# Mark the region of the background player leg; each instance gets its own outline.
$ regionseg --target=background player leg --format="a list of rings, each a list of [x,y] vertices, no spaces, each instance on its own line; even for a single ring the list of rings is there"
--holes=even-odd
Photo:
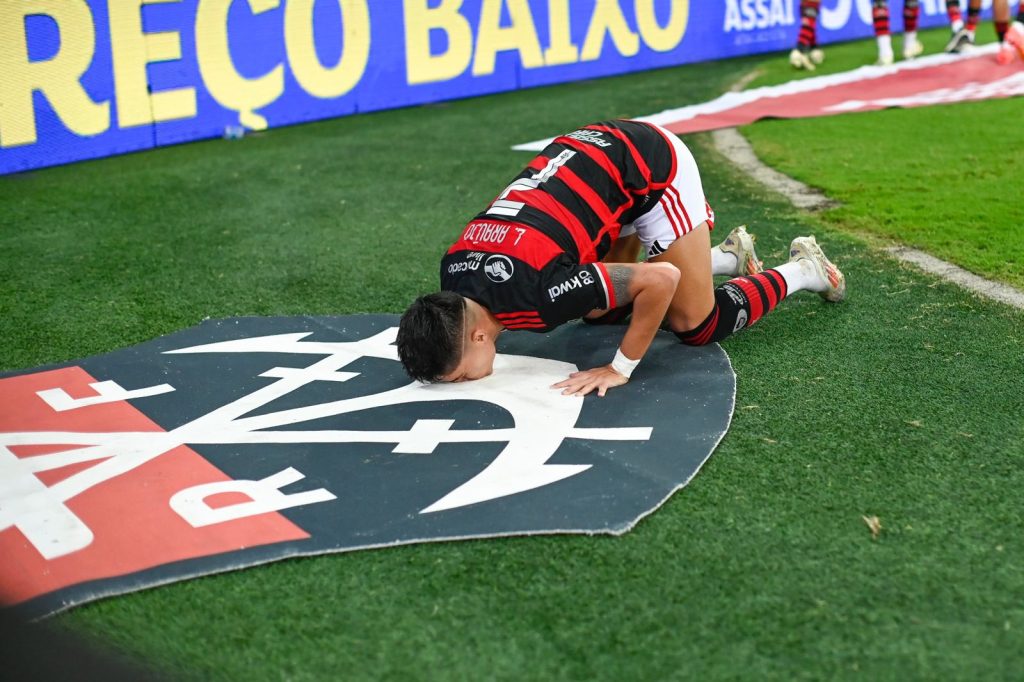
[[[993,4],[993,14],[994,26],[1000,48],[997,54],[997,62],[1001,64],[1008,64],[1013,60],[1016,55],[1016,50],[1012,44],[1006,40],[1007,34],[1010,28],[1011,14],[1009,0],[995,0]],[[1024,7],[1023,3],[1020,7]]]
[[[903,46],[903,55],[904,59],[913,59],[922,54],[924,48],[922,43],[918,40],[917,33],[920,11],[920,7],[919,0],[905,0],[903,8],[904,27]]]
[[[790,52],[789,61],[793,67],[798,69],[815,70],[815,63],[821,63],[824,54],[817,48],[816,35],[817,20],[820,7],[820,0],[801,0],[800,5],[801,24],[796,47]]]
[[[1014,47],[1021,58],[1024,59],[1024,1],[1019,6],[1015,21],[1011,25],[1008,29],[1006,35],[1006,42]]]
[[[877,65],[892,65],[894,58],[891,41],[888,0],[872,0],[872,14],[874,30],[878,51]]]
[[[952,35],[944,50],[949,53],[958,53],[968,51],[973,47],[975,40],[975,29],[980,18],[981,0],[969,0],[966,25],[961,19],[958,0],[947,0],[947,9],[951,21]]]

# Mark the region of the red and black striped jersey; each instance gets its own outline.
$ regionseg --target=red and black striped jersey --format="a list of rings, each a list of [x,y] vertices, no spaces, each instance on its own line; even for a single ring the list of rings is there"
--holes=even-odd
[[[655,206],[675,173],[676,160],[671,144],[657,128],[642,122],[619,120],[591,124],[552,141],[488,207],[471,221],[441,262],[441,287],[471,298],[490,310],[506,327],[546,331],[597,308],[614,307],[613,294],[603,267],[597,262],[605,255],[621,229]]]

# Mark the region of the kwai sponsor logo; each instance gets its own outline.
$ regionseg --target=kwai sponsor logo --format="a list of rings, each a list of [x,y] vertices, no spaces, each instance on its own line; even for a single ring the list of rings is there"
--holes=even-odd
[[[496,358],[494,375],[479,381],[442,385],[410,383],[397,360],[395,315],[330,318],[248,318],[214,321],[122,351],[0,377],[0,549],[0,600],[40,615],[106,595],[287,557],[433,540],[553,532],[622,533],[693,476],[729,426],[735,384],[729,361],[717,345],[682,354],[670,338],[658,338],[642,369],[615,396],[600,400],[566,397],[548,387],[579,367],[602,362],[622,331],[573,324],[548,335],[513,334]]]
[[[571,278],[559,284],[552,286],[548,289],[548,294],[551,302],[553,302],[559,297],[569,291],[585,286],[592,285],[595,281],[592,274],[589,271],[583,270]]]

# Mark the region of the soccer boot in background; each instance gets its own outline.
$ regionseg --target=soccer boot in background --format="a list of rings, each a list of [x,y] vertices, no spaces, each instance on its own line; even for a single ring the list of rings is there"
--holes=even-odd
[[[757,257],[755,249],[756,237],[748,233],[744,224],[735,228],[729,233],[724,241],[716,246],[720,251],[733,254],[737,260],[737,276],[747,276],[757,274],[763,271],[763,262]]]
[[[810,56],[810,54],[798,48],[793,48],[789,54],[789,62],[795,69],[802,70],[814,71],[816,67]]]
[[[1013,21],[1010,26],[1004,38],[1005,44],[1012,47],[1023,60],[1024,58],[1024,24],[1018,21]]]
[[[922,43],[916,37],[909,38],[905,38],[903,46],[903,58],[906,60],[910,60],[919,56],[923,53],[924,47]]]
[[[813,265],[818,275],[826,283],[826,289],[817,293],[825,300],[831,302],[839,302],[845,298],[846,290],[846,283],[844,274],[826,257],[813,235],[806,237],[799,237],[793,240],[790,247],[790,262],[806,259]]]
[[[974,37],[973,32],[965,28],[961,28],[953,33],[944,50],[947,53],[963,53],[968,51],[974,47]]]

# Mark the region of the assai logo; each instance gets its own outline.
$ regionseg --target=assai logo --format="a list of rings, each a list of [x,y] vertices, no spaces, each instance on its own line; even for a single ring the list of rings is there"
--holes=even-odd
[[[790,26],[796,23],[794,8],[798,3],[791,0],[726,0],[723,31],[727,33],[734,31],[743,31],[762,30],[782,26]]]
[[[398,317],[378,315],[331,318],[247,318],[213,321],[135,347],[59,366],[9,374],[0,380],[0,600],[41,615],[105,595],[292,556],[443,539],[554,532],[623,533],[694,475],[728,428],[736,384],[727,358],[720,347],[682,348],[667,334],[657,339],[630,383],[603,399],[566,397],[548,387],[578,368],[608,361],[622,329],[569,324],[550,334],[505,334],[493,375],[480,381],[443,385],[412,383],[403,372],[393,344]]]
[[[484,270],[487,276],[490,280],[496,283],[503,283],[507,281],[512,277],[514,270],[514,266],[510,258],[503,255],[496,255],[489,256],[485,262]]]

